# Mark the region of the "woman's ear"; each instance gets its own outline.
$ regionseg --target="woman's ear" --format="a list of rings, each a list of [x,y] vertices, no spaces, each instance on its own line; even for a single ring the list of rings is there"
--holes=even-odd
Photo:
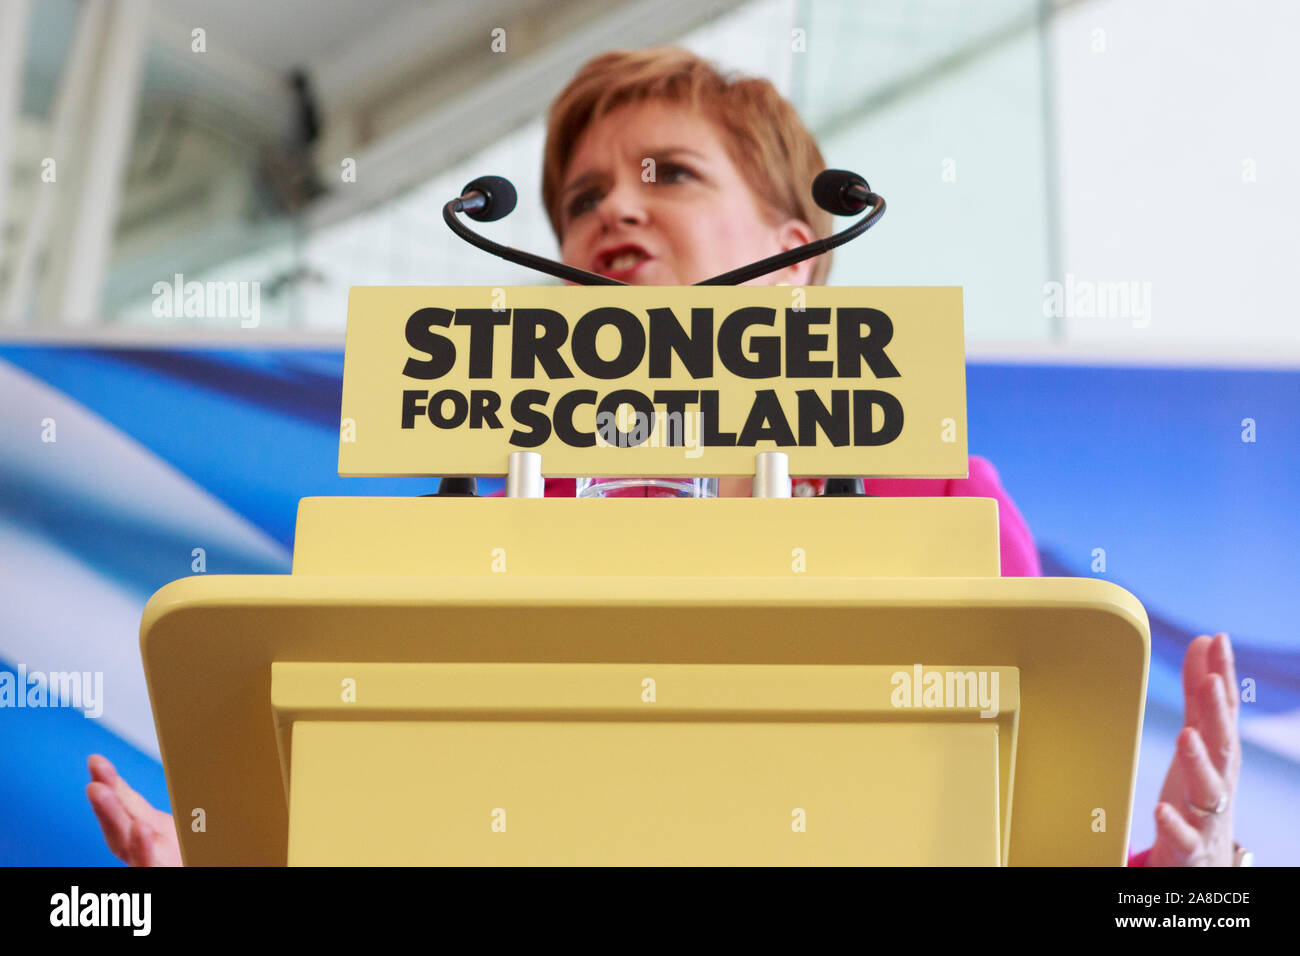
[[[791,219],[779,226],[777,235],[780,251],[787,251],[808,243],[816,238],[812,229],[803,220]],[[805,286],[809,284],[814,270],[815,256],[773,274],[774,283],[795,286]]]

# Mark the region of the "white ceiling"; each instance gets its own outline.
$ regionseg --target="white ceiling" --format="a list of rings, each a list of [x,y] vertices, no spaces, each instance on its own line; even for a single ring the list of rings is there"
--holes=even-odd
[[[174,42],[188,47],[190,32],[197,25],[206,29],[208,52],[231,57],[257,71],[282,77],[295,67],[306,67],[326,109],[347,108],[400,81],[405,74],[433,68],[440,62],[456,58],[479,43],[486,55],[492,27],[518,24],[521,19],[583,5],[572,0],[225,0],[217,5],[208,0],[155,0],[156,29]]]
[[[148,17],[153,33],[143,95],[201,97],[225,105],[249,121],[278,125],[288,101],[283,79],[293,68],[304,67],[310,75],[318,98],[324,110],[350,109],[384,97],[414,74],[425,74],[453,64],[479,45],[486,54],[492,28],[562,20],[618,5],[619,0],[219,0],[154,0]],[[31,6],[23,111],[36,115],[48,114],[83,0],[40,0]],[[193,29],[205,30],[206,52],[197,55],[191,48]]]
[[[237,51],[240,56],[265,69],[281,74],[306,62],[333,55],[382,23],[405,19],[425,8],[465,6],[453,0],[278,0],[221,0],[220,4],[205,0],[155,0],[155,13],[188,30],[199,27],[206,30],[209,48],[220,45]]]

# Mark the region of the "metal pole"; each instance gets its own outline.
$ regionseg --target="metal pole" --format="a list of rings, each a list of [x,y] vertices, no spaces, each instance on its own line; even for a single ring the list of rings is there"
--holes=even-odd
[[[0,4],[0,254],[3,254],[3,227],[6,222],[7,200],[10,185],[12,160],[16,142],[27,35],[28,0],[3,0]]]
[[[149,0],[117,0],[112,9],[112,16],[99,73],[89,138],[84,156],[85,178],[70,238],[69,254],[62,278],[56,316],[75,326],[93,323],[100,314],[102,294],[133,136],[146,46],[149,34],[147,18]]]
[[[74,136],[83,125],[83,113],[92,83],[98,42],[103,30],[108,3],[94,2],[83,4],[70,50],[59,80],[51,116],[52,133],[49,142],[49,157],[63,165],[65,179],[52,183],[36,182],[35,200],[26,228],[19,241],[0,318],[15,323],[23,322],[35,282],[37,264],[50,229],[58,190],[69,191],[70,158],[78,151],[73,149]]]

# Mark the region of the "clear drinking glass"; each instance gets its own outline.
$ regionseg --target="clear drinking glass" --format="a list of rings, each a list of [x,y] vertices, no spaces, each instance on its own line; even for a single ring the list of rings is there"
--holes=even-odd
[[[579,478],[576,483],[576,496],[581,498],[644,497],[655,498],[716,498],[718,491],[718,478]]]

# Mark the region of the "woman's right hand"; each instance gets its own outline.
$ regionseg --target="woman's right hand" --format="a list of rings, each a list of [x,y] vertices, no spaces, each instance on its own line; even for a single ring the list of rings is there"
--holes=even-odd
[[[92,782],[87,785],[86,792],[110,850],[121,860],[131,866],[182,866],[180,848],[172,816],[154,808],[119,776],[111,763],[101,755],[93,754],[88,761]]]

